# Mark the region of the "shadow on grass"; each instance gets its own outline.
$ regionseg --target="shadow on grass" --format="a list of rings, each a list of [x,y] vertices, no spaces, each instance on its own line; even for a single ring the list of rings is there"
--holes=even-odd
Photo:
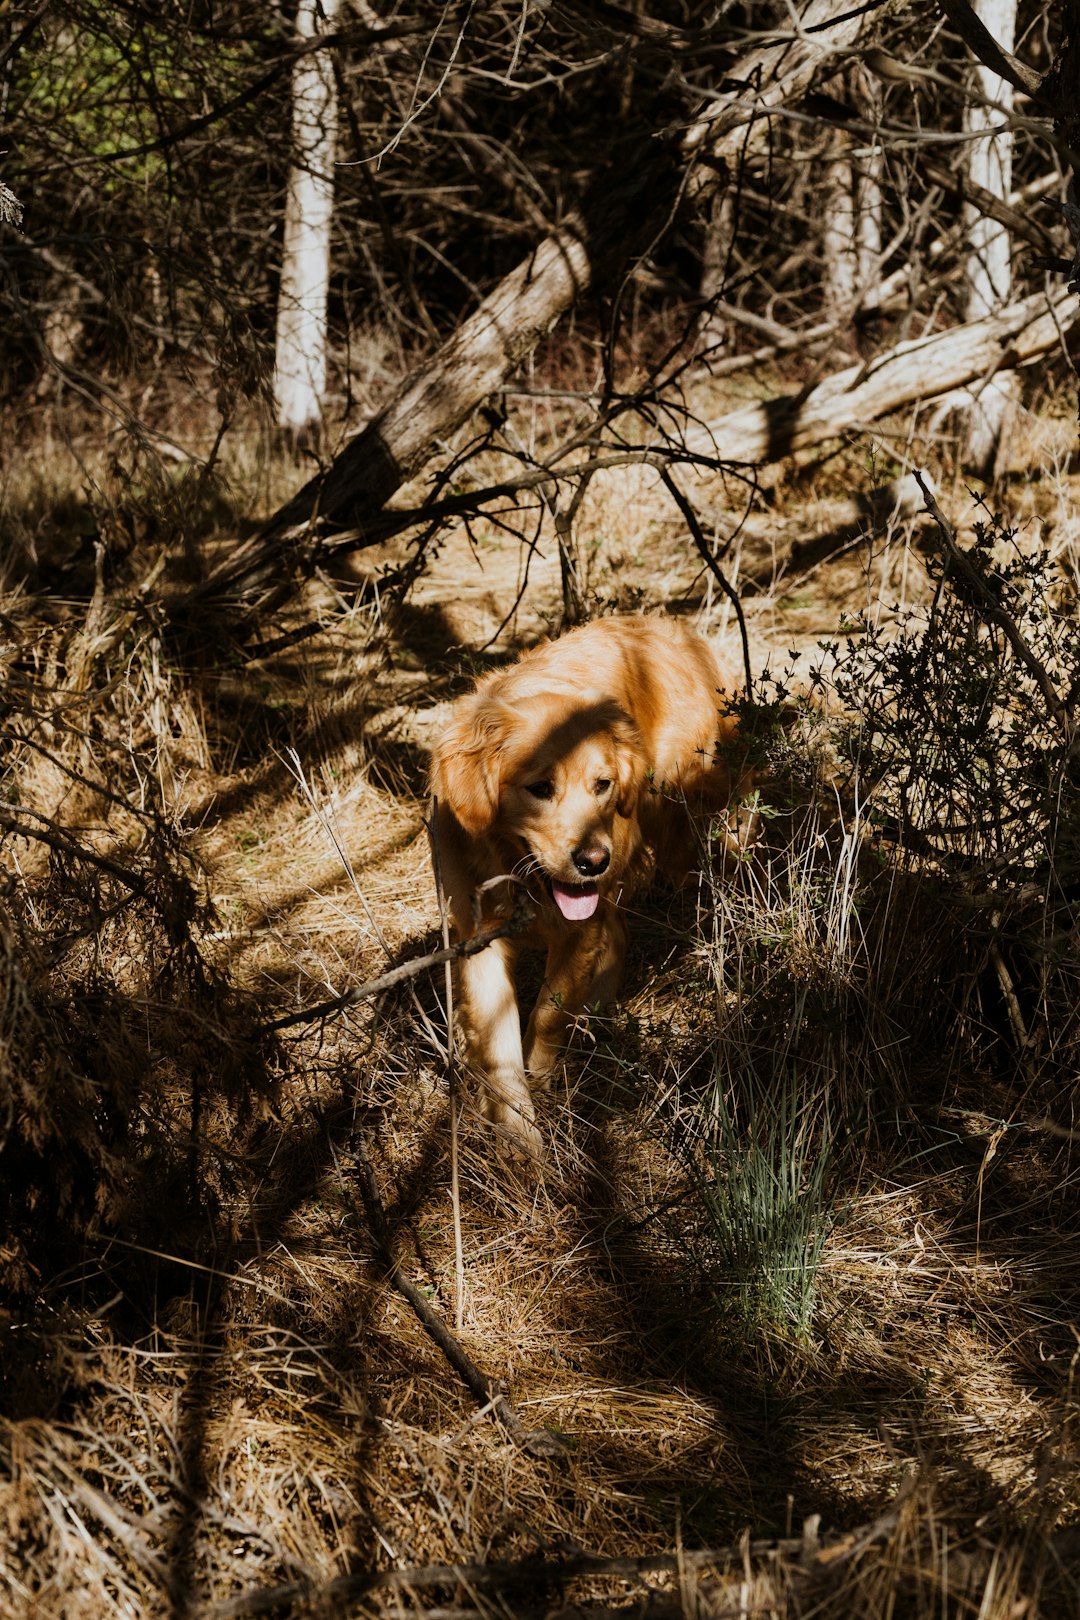
[[[703,957],[698,899],[657,889],[637,920],[626,988],[634,1007],[651,996],[649,1014],[608,1026],[612,1063],[570,1061],[577,1157],[523,1215],[498,1196],[495,1158],[477,1195],[478,1251],[515,1240],[514,1220],[542,1226],[545,1196],[562,1221],[525,1289],[541,1317],[576,1276],[572,1325],[560,1328],[588,1382],[610,1391],[602,1422],[582,1437],[592,1471],[584,1483],[529,1460],[530,1488],[506,1512],[532,1515],[526,1533],[542,1540],[590,1518],[581,1501],[593,1487],[630,1503],[669,1544],[782,1533],[815,1511],[840,1528],[865,1521],[912,1461],[937,1471],[972,1517],[1022,1520],[1041,1481],[1069,1497],[1039,1445],[1069,1449],[1056,1413],[1070,1407],[1078,1229],[1071,1141],[1023,1130],[1017,1119],[1058,1108],[1062,1087],[1048,1075],[1033,1087],[1015,1062],[983,936],[957,933],[937,883],[891,876],[879,919],[864,909],[865,971],[831,987],[810,946],[796,959],[782,935],[744,938],[741,964]],[[163,1591],[177,1620],[205,1606],[210,1536],[254,1537],[256,1513],[222,1518],[223,1432],[238,1401],[347,1437],[347,1536],[324,1505],[326,1545],[355,1571],[387,1556],[369,1486],[387,1443],[383,1412],[415,1411],[420,1384],[453,1383],[436,1354],[397,1330],[348,1167],[358,1129],[378,1166],[393,1242],[433,1288],[448,1219],[445,1109],[434,1091],[417,1103],[424,1058],[404,991],[386,999],[368,1020],[310,1030],[289,1045],[257,1039],[254,1007],[221,983],[162,975],[129,992],[81,963],[49,991],[53,1029],[82,1088],[60,1130],[25,1154],[9,1187],[26,1249],[21,1342],[10,1351],[7,1418],[93,1419],[102,1358],[47,1349],[58,1316],[68,1335],[138,1354],[159,1342],[169,1347],[177,1470],[168,1507]],[[690,1194],[672,1178],[669,1126],[653,1095],[677,1071],[679,1110],[699,1108],[731,1025],[728,990],[738,984],[746,1052],[767,1051],[799,988],[813,990],[800,1060],[811,1079],[838,1043],[850,1050],[841,1121],[852,1150],[834,1194],[841,1221],[870,1197],[906,1199],[904,1223],[882,1221],[857,1270],[829,1294],[806,1342],[741,1327],[717,1303],[726,1281],[703,1261]],[[243,814],[257,795],[293,792],[292,780],[269,751],[291,735],[272,692],[239,693],[216,714],[248,776],[214,806],[217,819]],[[667,1459],[620,1431],[620,1390],[630,1386],[689,1396],[708,1416],[707,1437]],[[281,1335],[281,1361],[312,1375],[281,1399],[258,1371],[252,1340],[266,1329]],[[334,732],[308,737],[307,768],[330,759],[343,731],[369,723],[368,702],[344,698]],[[495,1296],[483,1331],[488,1371],[496,1375],[517,1356]],[[260,1583],[318,1574],[278,1544],[265,1555]],[[458,1539],[483,1556],[491,1524],[470,1527],[460,1501]],[[495,1475],[507,1468],[504,1436],[477,1443]],[[1018,1435],[1001,1404],[1009,1391],[1031,1398]],[[421,764],[416,751],[393,762],[396,780],[415,782]],[[441,1022],[435,980],[415,986],[426,1013]],[[435,627],[423,620],[406,633],[429,652]],[[966,1398],[965,1382],[993,1381],[993,1399]],[[991,1455],[1002,1435],[1010,1442],[1008,1470]],[[311,897],[307,886],[284,897],[283,912]],[[158,940],[166,962],[180,942]],[[1009,1127],[991,1156],[997,1122]]]

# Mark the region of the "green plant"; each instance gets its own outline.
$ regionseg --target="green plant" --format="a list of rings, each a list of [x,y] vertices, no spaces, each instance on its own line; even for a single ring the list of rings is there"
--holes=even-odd
[[[120,8],[89,9],[81,20],[54,24],[37,51],[16,57],[15,116],[49,131],[53,140],[83,161],[105,160],[94,172],[103,193],[168,184],[170,166],[161,136],[171,123],[197,117],[211,99],[224,102],[238,93],[253,55],[251,44],[205,31],[189,31],[169,17],[126,17]]]
[[[835,1213],[830,1202],[833,1164],[831,1114],[826,1096],[805,1088],[794,1050],[772,1053],[778,1059],[776,1071],[765,1078],[745,1067],[732,1076],[719,1065],[699,1112],[700,1138],[688,1145],[691,1173],[702,1221],[703,1258],[709,1286],[721,1297],[724,1315],[741,1321],[746,1327],[802,1337],[809,1332],[814,1317],[818,1275],[825,1241]]]

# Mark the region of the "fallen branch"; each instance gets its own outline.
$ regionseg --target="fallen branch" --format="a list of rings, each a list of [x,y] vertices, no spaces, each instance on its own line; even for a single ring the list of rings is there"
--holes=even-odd
[[[962,386],[984,382],[993,371],[1018,368],[1053,348],[1077,316],[1076,297],[1064,290],[1051,297],[1036,293],[996,314],[900,344],[873,361],[849,366],[804,392],[742,407],[706,427],[686,433],[686,450],[728,462],[760,465],[774,462],[852,430],[860,430],[883,415],[915,403],[928,402]]]
[[[773,36],[733,66],[728,81],[734,88],[715,98],[704,115],[675,141],[650,140],[621,155],[617,169],[600,177],[583,202],[514,269],[425,363],[404,382],[388,405],[351,441],[332,463],[277,512],[263,532],[242,546],[180,605],[187,611],[207,601],[237,601],[251,608],[289,594],[294,576],[305,578],[318,561],[318,550],[307,530],[316,517],[331,525],[356,527],[363,535],[392,495],[512,372],[564,314],[612,265],[623,268],[664,230],[678,195],[697,195],[711,185],[727,163],[766,147],[773,115],[854,44],[864,26],[868,7],[846,7],[841,0],[811,0],[790,32]]]
[[[433,968],[477,954],[498,940],[522,932],[533,918],[532,905],[524,888],[516,887],[514,908],[511,915],[490,929],[481,931],[467,939],[403,963],[372,980],[314,1006],[260,1025],[256,1033],[266,1034],[321,1020],[382,993]],[[511,878],[505,877],[493,881],[514,882]]]
[[[356,1149],[355,1161],[370,1225],[388,1281],[408,1302],[425,1330],[438,1346],[480,1405],[482,1412],[490,1412],[504,1428],[515,1445],[530,1455],[539,1458],[555,1458],[565,1455],[566,1445],[550,1430],[527,1430],[498,1384],[488,1378],[472,1360],[422,1291],[405,1276],[394,1254],[385,1214],[374,1171],[364,1146],[361,1142]]]
[[[870,363],[854,364],[800,393],[745,406],[711,424],[688,430],[680,442],[601,452],[577,464],[525,470],[519,476],[414,508],[375,511],[364,526],[336,536],[332,542],[306,542],[323,563],[416,528],[441,522],[556,481],[575,481],[596,471],[629,464],[650,465],[663,472],[674,467],[706,472],[731,464],[766,465],[850,431],[861,431],[878,418],[911,404],[931,402],[956,389],[984,381],[992,372],[1024,365],[1053,348],[1078,315],[1075,299],[1065,290],[1054,295],[1035,294],[994,315],[899,344]],[[247,564],[238,555],[234,583],[241,595],[266,566],[272,573],[287,552],[295,558],[297,542],[278,537],[263,549],[256,573],[247,574]],[[224,573],[213,576],[224,587]]]
[[[551,1594],[563,1591],[572,1580],[583,1577],[600,1577],[638,1583],[647,1575],[698,1576],[711,1569],[737,1566],[741,1577],[748,1559],[781,1558],[796,1572],[812,1580],[841,1569],[897,1527],[903,1507],[916,1491],[917,1475],[907,1476],[890,1505],[873,1521],[822,1545],[818,1538],[818,1516],[807,1519],[801,1537],[749,1539],[724,1547],[640,1556],[602,1557],[571,1546],[551,1555],[518,1560],[454,1565],[430,1565],[344,1575],[317,1587],[300,1582],[246,1594],[211,1609],[207,1620],[231,1620],[318,1601],[334,1612],[376,1591],[402,1595],[458,1587],[474,1598],[473,1604],[461,1604],[454,1612],[472,1615],[487,1612],[474,1601],[477,1594],[491,1592],[498,1598],[496,1612],[558,1614]],[[687,1612],[682,1591],[671,1594],[678,1605],[669,1612],[681,1616]],[[608,1613],[602,1606],[586,1611],[575,1606],[574,1613]],[[649,1608],[650,1620],[666,1612]],[[621,1609],[622,1614],[642,1611]]]

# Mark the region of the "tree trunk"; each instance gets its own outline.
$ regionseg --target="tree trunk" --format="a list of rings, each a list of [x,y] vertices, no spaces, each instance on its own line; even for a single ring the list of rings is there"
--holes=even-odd
[[[704,307],[695,336],[695,351],[706,363],[717,360],[729,341],[730,324],[716,305],[724,294],[735,230],[735,203],[732,190],[727,188],[711,197],[707,204],[701,268],[700,295]]]
[[[854,170],[851,157],[851,137],[845,129],[837,128],[830,133],[831,150],[825,164],[822,203],[824,214],[822,229],[822,310],[824,318],[837,328],[837,346],[849,353],[854,353],[853,324],[856,302],[858,266],[857,253],[857,220]]]
[[[624,265],[635,246],[653,240],[681,185],[682,196],[702,200],[726,165],[767,147],[771,114],[807,87],[820,68],[835,70],[837,54],[851,48],[868,14],[839,0],[810,0],[793,31],[757,49],[733,67],[729,77],[735,88],[717,97],[672,150],[648,141],[596,184],[584,202],[510,273],[423,366],[407,378],[389,404],[349,443],[325,473],[310,482],[272,518],[266,529],[216,570],[197,594],[197,600],[241,599],[254,607],[267,591],[280,595],[295,565],[303,575],[312,565],[298,538],[314,515],[332,525],[365,528],[387,500],[522,360],[613,259]]]
[[[877,291],[882,279],[882,149],[878,132],[882,111],[881,84],[860,65],[854,72],[853,81],[858,97],[859,111],[876,132],[870,142],[866,144],[855,165],[856,261],[857,311],[873,311],[878,305]]]
[[[855,135],[843,126],[833,129],[824,171],[822,244],[823,264],[823,315],[837,330],[838,338],[854,351],[854,322],[859,310],[876,308],[876,290],[881,278],[881,229],[880,148],[861,133]],[[857,63],[836,80],[836,97],[854,108],[863,123],[875,125],[880,117],[880,94],[876,81]]]
[[[326,49],[302,56],[294,66],[292,84],[292,165],[288,180],[281,275],[278,300],[273,390],[277,424],[295,443],[319,428],[327,373],[327,319],[337,114],[337,96],[332,64]],[[340,0],[299,0],[295,31],[306,40],[333,26]]]
[[[998,198],[1007,199],[1011,190],[1012,130],[999,128],[1011,116],[1013,86],[981,62],[972,69],[975,93],[965,109],[965,130],[975,136],[998,128],[999,132],[969,142],[967,175],[971,182]],[[994,313],[1007,303],[1011,292],[1011,244],[1007,226],[983,214],[976,204],[964,204],[969,246],[965,311],[969,322]],[[998,442],[1017,396],[1016,377],[993,375],[973,396],[962,455],[965,466],[981,476],[992,472]],[[1007,52],[1013,51],[1015,24],[1015,0],[975,0],[974,10],[998,44]]]

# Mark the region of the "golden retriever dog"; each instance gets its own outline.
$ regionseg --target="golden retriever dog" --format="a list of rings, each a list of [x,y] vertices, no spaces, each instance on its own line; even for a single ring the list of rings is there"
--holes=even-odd
[[[530,1088],[545,1085],[575,1016],[588,1006],[609,1004],[618,992],[628,938],[622,905],[658,868],[678,882],[686,876],[696,849],[693,821],[725,810],[744,784],[731,780],[723,748],[737,729],[727,706],[736,684],[707,641],[669,618],[627,616],[601,619],[527,653],[513,666],[486,676],[458,702],[432,756],[431,789],[437,800],[440,863],[455,935],[463,940],[507,914],[507,885],[480,886],[508,874],[526,885],[536,912],[525,932],[501,939],[458,964],[458,1001],[469,1069],[480,1082],[483,1112],[511,1147],[539,1155],[540,1142]],[[548,953],[543,984],[523,1037],[515,986],[515,962],[522,947],[541,947]]]

